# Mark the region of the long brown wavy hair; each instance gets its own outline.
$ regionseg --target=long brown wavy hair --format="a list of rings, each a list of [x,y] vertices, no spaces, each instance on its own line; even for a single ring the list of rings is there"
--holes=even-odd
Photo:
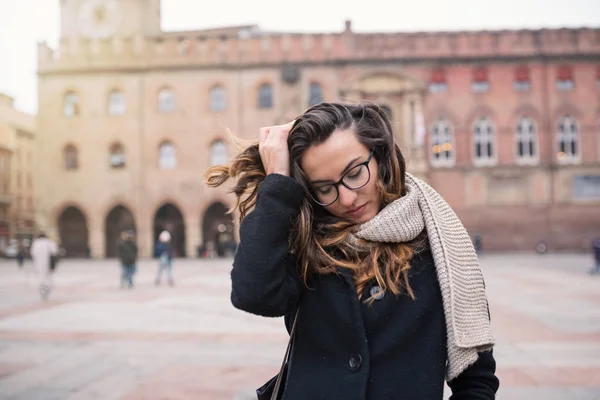
[[[372,103],[349,104],[337,103],[322,103],[312,107],[296,119],[288,138],[288,146],[290,153],[290,175],[303,186],[306,194],[302,202],[299,215],[293,226],[290,239],[290,250],[299,260],[300,274],[307,285],[309,277],[313,274],[339,273],[339,267],[351,270],[359,297],[369,281],[374,278],[382,289],[397,295],[404,291],[414,300],[414,294],[409,283],[410,260],[416,248],[426,243],[422,234],[413,243],[382,243],[363,240],[349,241],[349,236],[357,225],[334,216],[312,200],[309,180],[300,166],[302,156],[307,149],[325,141],[336,130],[352,130],[360,143],[372,151],[379,167],[378,186],[380,191],[382,207],[405,195],[405,160],[397,144],[389,117],[384,109]],[[230,164],[211,167],[205,174],[205,182],[212,187],[218,187],[231,178],[236,181],[232,191],[237,197],[236,205],[230,210],[239,209],[240,222],[255,205],[258,189],[266,174],[259,153],[258,144],[253,144],[242,151]],[[372,295],[367,301],[374,300]]]

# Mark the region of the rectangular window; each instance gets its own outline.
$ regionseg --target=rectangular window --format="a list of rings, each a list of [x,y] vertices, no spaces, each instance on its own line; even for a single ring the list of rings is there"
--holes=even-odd
[[[600,200],[600,175],[585,175],[581,176],[573,176],[573,199],[580,200]]]
[[[569,91],[573,90],[575,86],[573,81],[571,80],[557,80],[556,83],[556,87],[558,91]]]
[[[574,72],[572,67],[568,65],[563,65],[558,67],[557,71],[556,80],[556,89],[559,91],[569,91],[573,90],[575,86],[574,83]]]
[[[513,83],[513,87],[515,91],[520,92],[529,92],[531,89],[531,82],[529,81],[514,81]]]
[[[475,93],[484,93],[489,91],[489,86],[490,88],[489,82],[473,82],[472,85],[472,92]]]
[[[447,84],[444,82],[433,82],[429,83],[428,89],[430,93],[442,93],[447,91]]]

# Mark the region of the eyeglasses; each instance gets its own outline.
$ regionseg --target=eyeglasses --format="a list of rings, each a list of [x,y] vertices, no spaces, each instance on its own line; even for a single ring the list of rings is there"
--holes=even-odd
[[[351,190],[356,190],[365,186],[370,181],[370,171],[368,165],[374,153],[372,150],[366,161],[356,165],[343,174],[340,180],[334,183],[330,183],[313,188],[312,199],[318,204],[322,206],[328,206],[334,203],[339,197],[339,185],[342,185]]]

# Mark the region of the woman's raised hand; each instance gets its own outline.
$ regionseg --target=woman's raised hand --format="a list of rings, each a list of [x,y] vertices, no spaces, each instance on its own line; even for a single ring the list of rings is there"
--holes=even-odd
[[[259,152],[266,174],[270,174],[275,173],[287,176],[290,174],[289,167],[289,152],[287,140],[291,129],[295,121],[293,121],[286,124],[260,128],[259,131]]]

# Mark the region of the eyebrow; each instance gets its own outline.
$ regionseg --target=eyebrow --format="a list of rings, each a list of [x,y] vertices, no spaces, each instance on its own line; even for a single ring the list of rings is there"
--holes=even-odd
[[[355,162],[359,160],[362,157],[356,157],[348,163],[341,173],[340,176],[344,175],[352,166]],[[324,183],[331,183],[334,181],[330,180],[314,180],[316,181],[311,181],[311,184]]]

